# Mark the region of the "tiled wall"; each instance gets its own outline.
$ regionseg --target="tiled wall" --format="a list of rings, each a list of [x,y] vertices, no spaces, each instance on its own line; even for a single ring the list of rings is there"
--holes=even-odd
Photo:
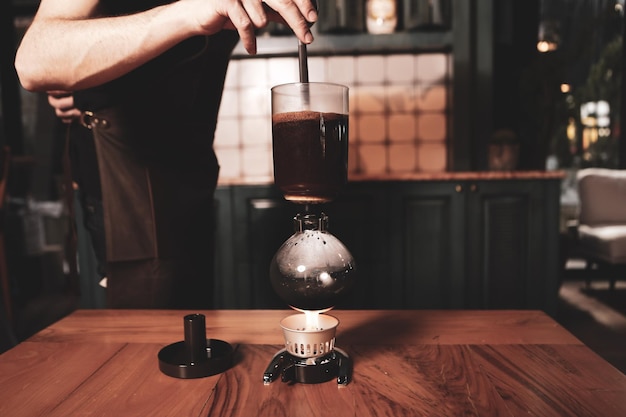
[[[446,170],[448,131],[448,120],[450,112],[449,93],[451,86],[450,55],[439,53],[426,54],[371,55],[318,57],[309,57],[309,80],[314,81],[326,81],[347,85],[350,89],[350,139],[349,171],[352,176],[363,175],[383,178],[387,175],[418,172],[438,172]],[[258,58],[234,60],[230,64],[216,132],[215,148],[221,165],[220,183],[268,183],[273,181],[272,167],[270,89],[273,85],[298,81],[298,64],[296,58]]]

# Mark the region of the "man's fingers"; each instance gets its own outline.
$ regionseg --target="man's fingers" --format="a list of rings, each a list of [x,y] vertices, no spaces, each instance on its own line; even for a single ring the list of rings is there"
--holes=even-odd
[[[73,96],[62,96],[60,97],[52,95],[48,95],[48,101],[51,106],[58,109],[69,109],[74,108],[74,103]]]
[[[257,28],[261,28],[266,26],[268,22],[266,11],[264,5],[264,3],[257,0],[241,0],[241,2],[245,11],[253,25]]]
[[[239,2],[233,2],[227,12],[228,18],[239,34],[242,43],[245,49],[251,54],[256,54],[256,36],[255,31],[256,27],[243,4]]]
[[[54,109],[55,115],[65,123],[71,123],[72,121],[80,116],[81,112],[75,107],[72,93],[64,91],[48,91],[48,102]]]
[[[291,1],[281,0],[265,0],[265,3],[276,12],[279,13],[282,19],[294,32],[298,39],[305,43],[311,43],[313,40],[313,36],[310,30],[310,26],[317,21],[318,16],[315,8],[310,0],[295,0]]]
[[[72,95],[72,92],[63,90],[53,90],[47,92],[48,95],[57,98],[67,97]]]
[[[66,124],[79,117],[80,117],[81,113],[78,109],[74,108],[70,109],[62,109],[57,108],[55,111],[56,116],[63,120]]]
[[[207,21],[201,23],[202,28],[209,34],[215,33],[215,31],[225,29],[236,29],[239,34],[242,44],[249,53],[255,54],[257,49],[255,29],[265,27],[270,20],[284,23],[290,27],[299,40],[306,43],[310,43],[314,40],[309,27],[317,20],[317,11],[310,0],[214,0],[215,12]]]

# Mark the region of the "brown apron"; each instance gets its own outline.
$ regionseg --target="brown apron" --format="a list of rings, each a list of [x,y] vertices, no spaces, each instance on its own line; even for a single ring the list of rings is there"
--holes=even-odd
[[[93,129],[102,187],[107,259],[107,303],[109,308],[211,308],[213,294],[214,220],[213,199],[219,168],[212,146],[213,137],[230,49],[215,44],[218,53],[208,52],[178,67],[161,83],[156,83],[151,91],[144,91],[145,95],[96,112],[85,112],[84,121]]]

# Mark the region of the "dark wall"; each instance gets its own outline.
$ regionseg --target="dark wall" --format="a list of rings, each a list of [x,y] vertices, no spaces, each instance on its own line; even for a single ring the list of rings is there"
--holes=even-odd
[[[22,154],[23,150],[22,138],[21,109],[17,76],[13,64],[15,56],[16,46],[15,28],[13,23],[14,17],[14,9],[11,1],[0,1],[0,90],[2,93],[2,110],[0,119],[2,130],[0,138],[0,145],[6,145],[10,146],[13,154]]]
[[[538,54],[536,47],[537,43],[540,4],[539,0],[516,1],[512,0],[500,0],[494,2],[494,50],[493,73],[493,112],[494,130],[503,129],[512,129],[522,143],[519,164],[519,169],[543,169],[546,151],[539,134],[541,127],[535,117],[529,113],[542,99],[546,85],[539,76],[534,79],[532,75]]]
[[[493,75],[493,129],[511,128],[517,135],[521,144],[519,169],[543,169],[547,155],[558,154],[563,167],[576,166],[581,157],[581,148],[577,149],[578,154],[560,155],[568,152],[565,136],[565,126],[569,116],[578,117],[580,103],[592,99],[611,99],[587,86],[593,66],[601,62],[607,46],[623,33],[624,17],[615,10],[615,0],[499,0],[493,2],[494,12]],[[553,19],[558,22],[559,46],[555,51],[544,53],[537,52],[538,30],[541,19]],[[560,91],[560,86],[564,83],[572,85],[572,92],[569,96]],[[622,100],[615,100],[611,107],[616,110]],[[608,89],[608,82],[601,88]]]

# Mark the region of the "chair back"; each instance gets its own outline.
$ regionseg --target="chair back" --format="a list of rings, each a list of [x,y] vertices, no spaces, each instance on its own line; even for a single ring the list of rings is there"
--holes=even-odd
[[[579,171],[577,175],[577,182],[580,204],[579,223],[592,226],[597,225],[626,224],[626,170],[618,170],[602,168],[587,168]]]

